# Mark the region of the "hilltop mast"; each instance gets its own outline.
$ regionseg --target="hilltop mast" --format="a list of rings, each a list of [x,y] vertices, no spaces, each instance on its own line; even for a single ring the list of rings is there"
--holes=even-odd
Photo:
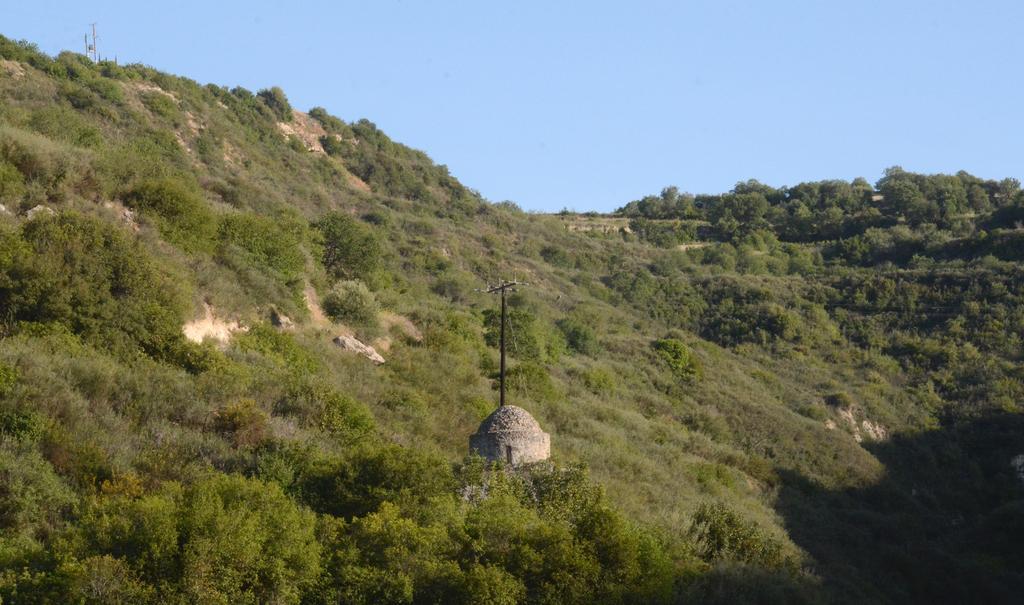
[[[88,32],[84,37],[85,45],[85,55],[90,58],[95,62],[99,62],[99,58],[97,46],[97,41],[98,37],[96,31],[96,23],[91,23],[91,30],[92,40],[90,44]]]

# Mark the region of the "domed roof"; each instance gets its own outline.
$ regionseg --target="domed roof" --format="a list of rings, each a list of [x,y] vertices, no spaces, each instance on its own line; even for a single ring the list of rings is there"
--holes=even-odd
[[[506,405],[500,407],[483,421],[476,434],[493,433],[520,432],[542,433],[542,429],[535,419],[525,409],[512,405]]]

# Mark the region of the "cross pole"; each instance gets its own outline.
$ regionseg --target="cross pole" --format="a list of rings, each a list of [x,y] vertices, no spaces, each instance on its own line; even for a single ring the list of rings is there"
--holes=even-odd
[[[506,370],[506,340],[505,336],[506,332],[507,315],[506,306],[506,293],[509,291],[515,291],[515,286],[529,285],[523,282],[503,280],[500,284],[486,288],[485,292],[490,293],[501,293],[501,315],[500,338],[500,406],[505,406],[506,398],[506,384],[505,380]]]

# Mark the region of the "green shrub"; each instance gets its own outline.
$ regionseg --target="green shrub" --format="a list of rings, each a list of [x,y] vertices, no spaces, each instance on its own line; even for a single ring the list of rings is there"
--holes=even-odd
[[[379,308],[373,293],[360,281],[343,281],[336,283],[322,301],[323,310],[330,317],[339,322],[353,324],[359,326],[374,327],[378,325],[377,316]]]
[[[21,537],[31,540],[41,539],[47,534],[59,528],[77,498],[68,485],[54,472],[54,468],[35,450],[0,442],[0,564],[16,538]]]
[[[67,598],[84,603],[107,603],[121,605],[132,603],[149,603],[155,601],[156,590],[139,579],[127,561],[106,555],[88,557],[79,561],[65,561],[59,570],[67,584]]]
[[[0,311],[16,322],[58,323],[96,347],[121,355],[143,352],[159,359],[173,359],[183,342],[181,329],[184,313],[185,292],[140,244],[115,225],[66,211],[56,216],[41,216],[23,225],[20,234],[0,232]]]
[[[616,382],[614,374],[606,369],[599,367],[585,369],[581,374],[583,382],[587,389],[597,394],[609,394],[615,390]]]
[[[295,233],[284,228],[280,222],[265,216],[249,213],[237,213],[224,216],[220,222],[218,230],[218,237],[221,243],[221,255],[230,255],[232,248],[242,250],[248,262],[260,270],[273,272],[286,282],[302,276],[305,264],[300,238]]]
[[[514,357],[521,360],[540,361],[555,361],[565,349],[565,341],[560,331],[551,328],[550,324],[545,325],[537,315],[535,306],[524,302],[514,295],[508,302],[506,330],[507,350]],[[499,309],[489,308],[484,310],[483,315],[485,341],[490,346],[495,347],[499,344],[501,329],[501,313]]]
[[[164,118],[176,124],[181,120],[181,112],[173,98],[161,92],[148,92],[140,95],[142,103],[154,114]]]
[[[8,203],[20,201],[26,190],[23,176],[16,166],[4,160],[0,159],[0,203]]]
[[[28,125],[35,131],[49,138],[79,146],[92,148],[99,147],[103,140],[102,133],[77,112],[63,105],[53,105],[33,111]]]
[[[320,123],[327,132],[338,134],[349,131],[348,125],[345,122],[338,118],[329,114],[323,107],[314,107],[309,110],[309,115]]]
[[[19,191],[24,191],[18,181],[23,183],[30,195],[35,191],[34,201],[38,203],[64,201],[79,183],[84,171],[84,155],[78,150],[73,149],[36,134],[0,125],[0,166],[5,164],[13,165],[22,176],[21,180],[7,167],[0,176],[11,185],[11,194],[17,195]]]
[[[853,407],[855,401],[847,392],[837,391],[828,394],[824,396],[824,400],[825,404],[831,407],[840,409]]]
[[[354,447],[346,457],[323,461],[306,470],[300,483],[301,492],[305,501],[315,510],[347,519],[368,514],[389,502],[400,503],[408,507],[442,501],[454,493],[455,483],[451,465],[441,457],[416,448],[405,448],[393,444],[365,443]]]
[[[17,370],[3,363],[0,363],[0,398],[6,397],[13,388],[17,380]]]
[[[128,205],[139,210],[146,216],[154,221],[162,235],[170,242],[179,246],[188,252],[207,251],[212,250],[216,226],[216,218],[199,192],[180,180],[168,177],[143,181],[126,195]]]
[[[228,404],[217,411],[214,417],[214,426],[217,431],[231,438],[236,447],[252,447],[260,444],[268,437],[269,431],[268,422],[270,417],[253,399],[241,399]]]
[[[707,562],[728,561],[749,563],[768,568],[778,568],[790,564],[783,552],[781,543],[750,522],[744,519],[721,503],[709,504],[705,503],[701,505],[693,515],[689,532],[696,545],[699,556]]]
[[[566,268],[571,268],[573,265],[572,257],[561,247],[550,245],[540,248],[540,256],[547,262],[555,266]]]
[[[332,211],[320,218],[313,226],[319,232],[322,246],[322,262],[326,270],[336,278],[351,279],[367,279],[378,267],[381,261],[382,245],[372,230],[349,215]]]
[[[690,349],[681,341],[671,338],[654,341],[653,346],[658,355],[668,366],[676,377],[687,382],[694,382],[701,379],[703,372],[702,365]]]
[[[263,89],[258,92],[257,96],[273,113],[280,121],[289,122],[292,120],[292,108],[284,92],[280,87],[275,86],[268,89]]]
[[[320,137],[320,143],[326,153],[331,156],[343,156],[351,152],[351,146],[334,135],[329,135],[331,134]]]
[[[552,380],[548,372],[543,365],[533,362],[522,362],[506,370],[506,379],[509,390],[523,396],[539,401],[555,401],[559,396],[559,391]]]
[[[46,425],[45,416],[37,412],[29,410],[5,409],[0,411],[0,436],[8,437],[16,442],[36,442],[44,434]]]
[[[98,501],[87,509],[81,522],[83,535],[76,545],[84,561],[96,556],[110,555],[124,562],[137,576],[162,589],[165,597],[177,595],[183,600],[206,603],[299,603],[302,591],[311,584],[320,572],[320,546],[314,534],[314,516],[308,511],[300,508],[275,485],[237,476],[215,475],[181,491],[170,490],[161,494],[135,499],[108,497]]]
[[[556,322],[557,327],[561,330],[570,349],[578,353],[589,355],[595,355],[599,350],[599,346],[596,333],[593,327],[581,317],[572,316],[561,319]]]
[[[251,351],[260,353],[295,375],[314,374],[322,368],[321,362],[307,350],[298,344],[293,335],[277,330],[267,323],[261,323],[251,327],[249,331],[236,337],[233,342],[235,347],[242,351]]]
[[[339,392],[324,381],[299,374],[289,387],[285,396],[275,407],[275,413],[297,416],[305,426],[324,432],[336,440],[345,443],[353,443],[372,433],[376,427],[374,419],[365,406],[351,397]]]

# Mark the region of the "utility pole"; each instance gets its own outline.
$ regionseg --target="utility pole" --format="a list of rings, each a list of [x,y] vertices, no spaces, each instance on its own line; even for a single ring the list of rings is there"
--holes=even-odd
[[[524,282],[503,280],[497,285],[488,287],[485,291],[487,293],[500,293],[501,297],[500,354],[500,406],[505,406],[506,402],[506,334],[507,310],[506,295],[508,291],[515,291],[515,287],[529,285]]]

